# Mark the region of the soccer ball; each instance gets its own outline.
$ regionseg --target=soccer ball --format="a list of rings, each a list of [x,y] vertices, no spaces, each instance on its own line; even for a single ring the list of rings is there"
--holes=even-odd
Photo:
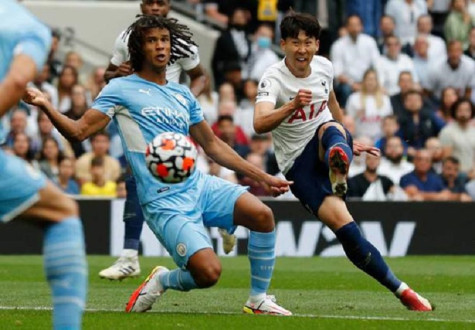
[[[148,145],[146,151],[146,164],[151,174],[163,183],[179,183],[184,181],[194,173],[197,154],[197,150],[189,138],[183,134],[171,132],[158,134]]]

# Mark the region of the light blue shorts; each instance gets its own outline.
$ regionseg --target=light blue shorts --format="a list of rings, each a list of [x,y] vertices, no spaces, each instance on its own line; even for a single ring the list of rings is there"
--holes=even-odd
[[[0,222],[8,222],[26,210],[39,200],[39,191],[46,186],[46,177],[40,172],[34,169],[24,161],[17,157],[8,155],[2,150],[0,150]]]
[[[186,268],[189,258],[198,251],[207,248],[212,248],[212,244],[207,231],[205,227],[217,227],[225,229],[232,233],[236,227],[233,222],[234,207],[238,198],[247,191],[246,187],[240,186],[210,175],[198,174],[201,176],[197,179],[197,183],[182,193],[172,194],[143,205],[143,210],[147,224],[172,257],[177,265],[182,268]]]

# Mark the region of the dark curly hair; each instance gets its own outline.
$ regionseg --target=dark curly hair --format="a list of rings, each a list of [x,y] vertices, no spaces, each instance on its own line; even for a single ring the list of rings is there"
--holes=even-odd
[[[195,42],[191,38],[193,34],[186,25],[180,24],[175,18],[168,18],[152,15],[139,15],[137,20],[127,29],[125,36],[129,35],[128,46],[130,57],[131,65],[134,70],[139,72],[142,68],[144,57],[143,47],[145,32],[146,31],[153,28],[166,29],[170,32],[171,44],[171,55],[169,64],[173,63],[177,60],[183,58],[190,57],[193,53],[190,49],[192,45],[197,46]]]

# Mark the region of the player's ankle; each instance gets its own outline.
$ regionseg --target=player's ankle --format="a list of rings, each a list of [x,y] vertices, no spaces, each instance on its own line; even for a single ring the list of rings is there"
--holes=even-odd
[[[405,290],[409,288],[409,287],[406,283],[402,282],[401,283],[399,287],[394,293],[398,298],[400,297]]]
[[[249,297],[249,301],[253,303],[256,303],[261,301],[266,298],[266,293],[259,293],[261,294],[250,295]]]
[[[121,257],[130,258],[137,257],[138,255],[138,250],[132,249],[123,249],[121,255]]]

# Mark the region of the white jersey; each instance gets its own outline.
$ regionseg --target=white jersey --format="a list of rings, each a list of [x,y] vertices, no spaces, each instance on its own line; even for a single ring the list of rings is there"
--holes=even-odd
[[[192,54],[190,57],[179,59],[172,64],[169,64],[166,71],[166,76],[167,80],[179,83],[179,81],[182,70],[187,71],[192,70],[200,64],[200,60],[197,46],[191,45],[190,50]],[[113,55],[110,61],[114,66],[120,66],[124,62],[129,60],[129,56],[128,45],[129,34],[126,34],[127,30],[124,30],[117,38],[114,45]]]
[[[315,134],[319,125],[334,119],[327,105],[330,93],[333,89],[333,68],[331,62],[322,56],[314,56],[311,64],[311,74],[305,78],[296,78],[289,70],[285,64],[285,59],[268,68],[265,72],[259,84],[256,102],[270,102],[274,104],[276,109],[292,100],[297,94],[299,89],[307,89],[312,91],[312,100],[310,105],[297,109],[272,131],[273,141],[277,162],[280,170],[285,174],[292,166],[294,161],[303,151],[305,147]]]

